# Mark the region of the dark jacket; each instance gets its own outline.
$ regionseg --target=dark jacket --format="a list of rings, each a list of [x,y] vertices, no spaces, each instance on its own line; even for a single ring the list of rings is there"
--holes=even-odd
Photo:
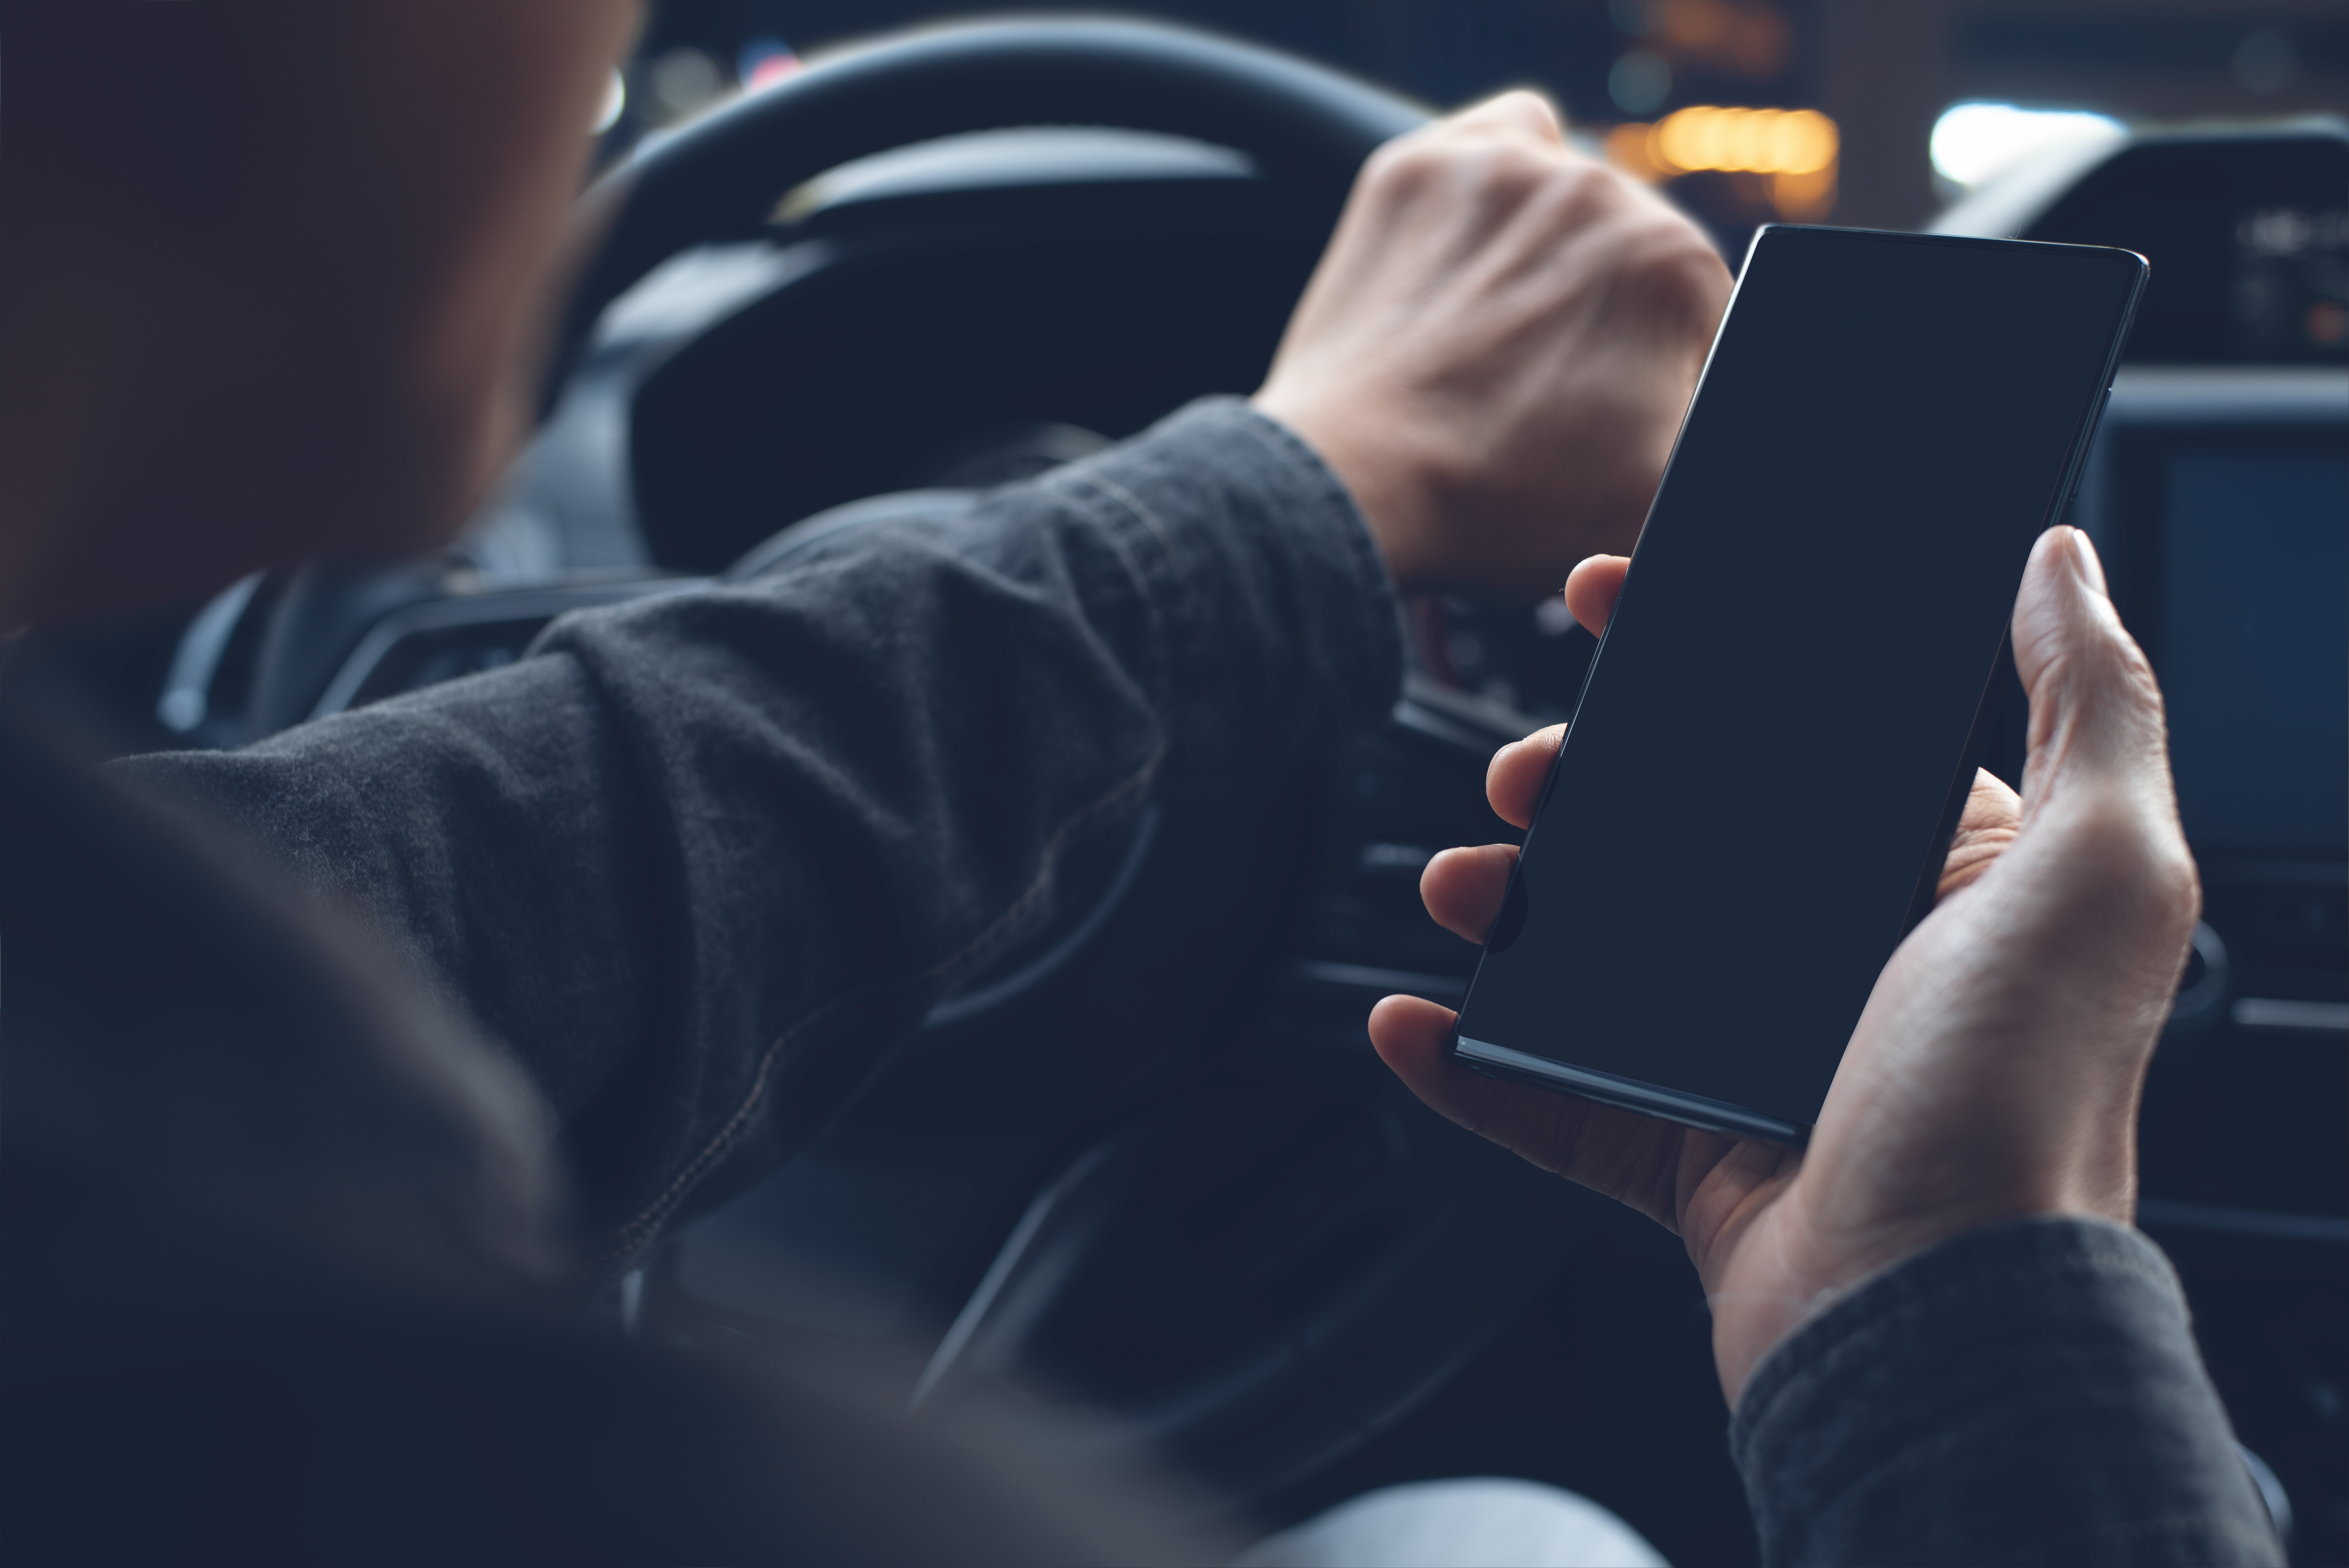
[[[1156,803],[1257,788],[1385,712],[1400,678],[1392,592],[1349,498],[1308,449],[1238,404],[1210,402],[1114,450],[952,514],[871,523],[811,538],[752,581],[569,618],[521,664],[301,728],[242,752],[143,758],[127,779],[201,823],[230,822],[273,865],[268,878],[49,756],[17,726],[0,740],[0,936],[6,965],[0,1192],[19,1287],[1,1326],[9,1394],[0,1552],[132,1557],[175,1541],[229,1556],[615,1558],[769,1556],[788,1542],[827,1558],[1154,1559],[1207,1548],[1150,1527],[1147,1501],[1080,1501],[1007,1452],[899,1430],[845,1395],[678,1367],[562,1327],[579,1291],[627,1267],[683,1210],[771,1166],[954,988],[1068,917],[1067,869],[1130,835]],[[2276,1554],[2158,1255],[2133,1233],[2053,1222],[1969,1238],[1892,1271],[1809,1324],[1758,1372],[1733,1433],[1774,1560],[2261,1562]]]

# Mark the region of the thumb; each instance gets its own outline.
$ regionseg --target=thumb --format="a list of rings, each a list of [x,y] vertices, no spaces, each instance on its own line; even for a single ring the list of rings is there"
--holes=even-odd
[[[2113,807],[2127,802],[2176,832],[2176,807],[2168,767],[2162,697],[2148,661],[2122,624],[2108,594],[2100,562],[2086,534],[2075,527],[2056,527],[2040,536],[2027,566],[2012,623],[2016,669],[2030,699],[2029,753],[2023,790],[2026,820],[2060,797],[2094,794]]]

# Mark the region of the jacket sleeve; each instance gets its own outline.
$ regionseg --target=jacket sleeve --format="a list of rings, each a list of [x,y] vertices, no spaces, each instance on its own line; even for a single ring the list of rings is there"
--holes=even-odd
[[[1064,918],[1066,868],[1133,833],[1157,799],[1276,776],[1392,704],[1402,658],[1392,593],[1375,548],[1341,485],[1300,441],[1244,404],[1223,398],[1193,406],[1135,440],[966,509],[821,531],[749,581],[566,617],[517,665],[303,727],[237,753],[157,755],[123,766],[176,808],[243,834],[316,897],[347,905],[517,1055],[563,1119],[598,1273],[623,1268],[714,1169],[771,1154],[781,1122],[810,1122],[953,986]]]
[[[1749,1494],[1766,1563],[2282,1564],[2284,1554],[2197,1352],[2180,1285],[2164,1255],[2138,1232],[2099,1222],[2052,1217],[2007,1224],[1958,1237],[1864,1284],[1797,1330],[1757,1367],[1732,1420],[1731,1445]]]

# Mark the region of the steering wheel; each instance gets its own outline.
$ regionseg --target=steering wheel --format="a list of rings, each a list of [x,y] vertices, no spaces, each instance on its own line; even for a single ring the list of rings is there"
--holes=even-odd
[[[778,195],[847,161],[922,141],[987,129],[1048,125],[1114,127],[1181,137],[1241,150],[1302,204],[1338,208],[1368,151],[1425,121],[1424,110],[1400,98],[1287,56],[1173,26],[1122,19],[991,20],[911,32],[833,57],[767,89],[742,97],[648,148],[605,179],[589,199],[616,209],[602,245],[584,271],[563,319],[549,386],[559,386],[605,307],[655,266],[688,246],[759,234],[771,219]]]
[[[1416,906],[1414,852],[1504,831],[1481,802],[1485,758],[1513,731],[1419,702],[1271,804],[1243,861],[1289,867],[1257,890],[1260,913],[1205,958],[1161,920],[1154,891],[1189,862],[1224,852],[1171,807],[1089,871],[1089,903],[1060,934],[948,999],[846,1116],[763,1183],[685,1224],[624,1295],[634,1331],[678,1344],[738,1333],[816,1342],[820,1354],[876,1361],[924,1410],[1000,1385],[1087,1412],[1089,1441],[1169,1457],[1236,1496],[1259,1495],[1308,1474],[1397,1418],[1491,1338],[1554,1268],[1592,1206],[1581,1194],[1426,1112],[1375,1061],[1361,1027],[1371,1000],[1391,987],[1455,998],[1474,951],[1433,931]],[[779,196],[852,160],[964,133],[1047,125],[1152,132],[1237,150],[1288,213],[1326,234],[1364,157],[1426,118],[1419,107],[1325,69],[1262,49],[1160,24],[1074,19],[993,21],[913,32],[825,60],[655,141],[589,193],[610,222],[562,318],[546,398],[554,407],[613,303],[680,252],[768,239]],[[1424,959],[1282,945],[1333,882],[1387,912]],[[849,527],[899,508],[962,504],[932,492],[836,510],[817,527]],[[739,569],[771,569],[800,531],[787,530]]]

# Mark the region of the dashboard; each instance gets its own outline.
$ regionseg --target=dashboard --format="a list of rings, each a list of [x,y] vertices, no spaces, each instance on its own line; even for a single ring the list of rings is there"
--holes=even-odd
[[[2125,373],[2116,384],[2074,513],[2106,553],[2116,607],[2152,660],[2166,696],[2180,813],[2204,882],[2206,907],[2195,965],[2148,1089],[2144,1130],[2146,1192],[2158,1202],[2349,1218],[2349,1198],[2321,1158],[2349,1100],[2349,369],[2148,367]]]

